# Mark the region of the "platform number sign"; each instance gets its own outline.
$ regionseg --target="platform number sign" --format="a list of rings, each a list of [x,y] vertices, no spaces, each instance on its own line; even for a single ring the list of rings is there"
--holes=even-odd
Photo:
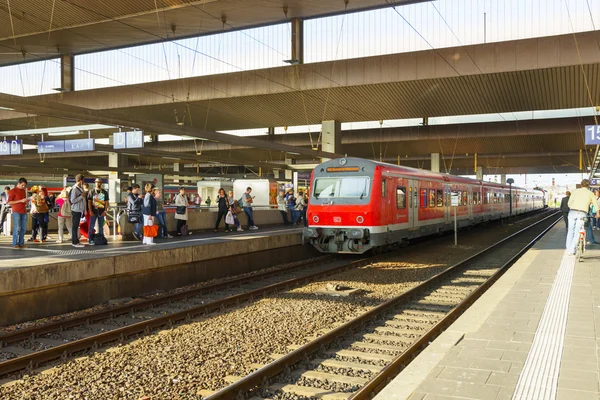
[[[600,125],[590,125],[585,127],[585,144],[588,145],[599,145],[600,143]]]
[[[5,141],[0,141],[0,155],[21,155],[23,152],[23,145],[21,140],[7,140],[9,141],[3,140]]]

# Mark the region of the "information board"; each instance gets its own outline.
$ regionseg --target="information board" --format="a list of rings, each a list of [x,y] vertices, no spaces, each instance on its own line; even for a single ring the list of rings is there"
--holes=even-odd
[[[458,191],[452,191],[451,194],[451,206],[455,206],[453,207],[459,206],[459,202],[460,198],[459,193]]]
[[[59,141],[38,142],[38,153],[42,154],[55,153],[63,153],[65,148],[64,139]]]
[[[588,145],[596,145],[600,144],[600,125],[587,125],[589,126],[585,126],[585,144]]]
[[[22,155],[23,153],[23,145],[21,140],[10,140],[8,141],[4,141],[0,142],[0,155]]]
[[[77,139],[75,140],[65,140],[64,151],[67,152],[74,152],[91,151],[95,151],[95,143],[94,139]]]

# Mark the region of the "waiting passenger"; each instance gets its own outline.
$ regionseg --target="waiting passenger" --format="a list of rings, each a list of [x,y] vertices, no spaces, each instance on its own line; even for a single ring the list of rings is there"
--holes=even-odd
[[[86,199],[83,187],[84,175],[79,174],[75,177],[76,183],[72,188],[69,195],[69,199],[71,204],[72,218],[72,229],[71,238],[73,247],[81,248],[85,246],[80,243],[78,232],[81,219],[86,209]]]
[[[581,187],[574,190],[571,194],[568,204],[569,209],[568,220],[568,231],[566,239],[566,249],[569,255],[575,255],[578,242],[578,227],[581,226],[577,222],[587,217],[591,205],[596,203],[596,199],[592,192],[588,189],[590,183],[588,179],[583,179],[581,183]],[[600,210],[596,210],[596,218],[600,217]],[[595,241],[592,236],[591,241]]]
[[[176,228],[178,236],[185,236],[187,229],[182,230],[187,224],[188,216],[188,212],[187,208],[190,203],[185,195],[185,187],[180,187],[179,194],[175,198],[176,211],[175,218],[177,221],[177,228]]]
[[[60,194],[56,201],[56,205],[57,205],[59,209],[58,214],[58,239],[57,243],[63,243],[64,228],[66,224],[66,227],[70,237],[73,233],[72,228],[72,215],[71,206],[68,197],[67,189],[65,188]]]
[[[164,202],[161,191],[157,187],[154,190],[154,196],[156,200],[157,206],[157,211],[156,215],[159,225],[159,232],[158,237],[163,238],[170,238],[174,237],[168,233],[167,219],[166,215],[166,211],[164,207]]]
[[[32,232],[31,236],[28,240],[28,242],[33,242],[37,243],[45,241],[44,236],[44,228],[43,230],[44,223],[45,213],[48,212],[48,207],[43,195],[38,186],[33,186],[31,189],[32,194],[31,197],[31,208],[30,208],[32,219]]]
[[[296,215],[295,216],[296,218],[294,224],[296,227],[299,221],[301,217],[302,219],[305,227],[307,226],[306,219],[306,203],[304,195],[302,191],[298,191],[298,196],[296,200],[296,204],[294,210]]]
[[[562,198],[560,208],[561,213],[562,211],[563,217],[567,231],[568,231],[568,220],[569,208],[568,203],[570,198],[571,192],[567,191],[566,196]]]
[[[143,227],[142,212],[142,207],[143,199],[139,195],[139,191],[140,187],[137,183],[132,186],[132,191],[128,198],[127,208],[128,214],[128,221],[133,224],[133,230],[132,234],[136,240],[142,240],[143,235],[142,232]]]
[[[24,244],[24,238],[27,221],[27,215],[26,204],[28,200],[26,191],[27,181],[25,178],[20,178],[16,186],[12,189],[10,191],[8,195],[8,203],[11,207],[13,223],[13,228],[12,245],[13,249],[23,249],[27,247]]]
[[[102,179],[96,177],[95,182],[96,187],[88,193],[87,202],[88,200],[88,210],[90,210],[90,218],[88,230],[89,245],[95,245],[94,239],[96,235],[102,237],[104,236],[104,224],[109,202],[108,192],[102,188]],[[94,233],[95,223],[98,222],[98,230]]]
[[[255,196],[251,196],[252,188],[248,186],[246,192],[242,196],[242,203],[244,212],[248,218],[248,230],[256,230],[259,228],[254,224],[253,215],[252,204]]]
[[[277,197],[277,201],[278,209],[280,212],[282,216],[284,225],[290,225],[287,212],[286,201],[285,191],[281,190],[280,192],[279,190],[279,194]]]
[[[10,190],[11,190],[9,186],[5,186],[5,192],[0,195],[1,202],[0,219],[0,234],[3,230],[3,227],[9,213],[11,209],[11,207],[8,203],[8,197]]]
[[[226,194],[223,188],[220,188],[217,197],[216,201],[218,209],[217,219],[215,225],[215,232],[218,232],[218,228],[221,221],[221,219],[225,219],[225,233],[230,232],[229,225],[226,220],[227,213],[228,213],[230,208],[228,199]]]
[[[145,195],[143,199],[143,205],[142,209],[143,221],[144,226],[153,226],[155,222],[156,212],[157,211],[156,204],[156,200],[153,195],[153,186],[150,182],[145,185]],[[144,235],[143,240],[143,244],[154,245],[154,236]]]
[[[238,218],[237,217],[237,213],[242,212],[238,203],[234,198],[234,193],[231,189],[228,193],[229,208],[232,214],[235,226],[237,227],[237,231],[243,231],[243,230],[240,223]]]

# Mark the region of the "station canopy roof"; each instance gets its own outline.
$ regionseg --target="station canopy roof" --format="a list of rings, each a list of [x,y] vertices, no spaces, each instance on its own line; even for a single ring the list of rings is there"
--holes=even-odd
[[[78,0],[42,1],[20,0],[11,0],[8,4],[4,2],[0,3],[0,66],[53,57],[63,54],[78,54],[128,46],[182,38],[289,21],[292,18],[310,18],[338,14],[347,11],[356,11],[421,2],[425,0],[396,0],[388,2],[380,0],[350,0],[347,4],[342,0],[147,0],[108,0],[100,1]]]

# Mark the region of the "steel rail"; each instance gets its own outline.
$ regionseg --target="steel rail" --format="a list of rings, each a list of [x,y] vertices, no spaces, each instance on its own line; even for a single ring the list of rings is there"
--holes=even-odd
[[[484,249],[462,261],[452,266],[396,297],[386,301],[358,317],[336,328],[235,382],[206,398],[208,400],[235,399],[247,392],[258,387],[272,377],[287,370],[292,366],[307,359],[311,355],[337,340],[341,337],[371,321],[387,311],[412,298],[418,293],[433,284],[462,268],[477,258],[496,248],[500,245],[528,231],[532,228],[556,216],[558,212],[554,213]],[[404,353],[393,361],[394,369],[389,366],[383,370],[391,371],[395,370],[409,359],[413,357],[420,348],[428,342],[422,338],[411,346],[412,352],[403,358]],[[441,323],[450,321],[449,317],[456,318],[474,298],[472,294],[460,303],[462,307],[458,310],[456,308],[433,327],[440,327],[434,333],[439,333],[439,329],[446,326]],[[498,272],[503,271],[523,253],[527,250],[561,219],[557,219],[539,235],[525,246],[520,252],[501,267]],[[380,387],[390,375],[389,371],[388,374],[380,378],[377,376],[367,383],[369,388]],[[359,399],[367,398],[367,391],[363,391]],[[486,288],[493,283],[488,279],[484,284]],[[477,289],[474,293],[480,294],[484,292]],[[428,337],[430,339],[435,336],[432,332]],[[497,272],[493,277],[498,276]]]
[[[323,262],[328,262],[333,258],[322,258],[269,271],[238,278],[229,279],[222,282],[207,285],[134,303],[120,306],[54,322],[38,326],[31,327],[16,331],[0,335],[0,350],[8,344],[26,340],[34,339],[43,335],[54,332],[61,331],[126,314],[172,302],[208,293],[235,285],[251,282],[258,278],[263,278],[288,272],[296,268],[309,268],[317,265]]]
[[[284,281],[201,305],[170,314],[143,321],[85,338],[76,340],[41,351],[0,362],[0,376],[16,372],[25,369],[33,369],[39,365],[59,358],[66,359],[69,355],[88,349],[95,349],[104,344],[115,341],[122,341],[130,336],[141,333],[147,333],[154,329],[165,326],[171,326],[179,321],[188,320],[199,315],[203,314],[259,297],[307,282],[348,269],[359,267],[385,257],[386,256],[367,257],[311,274],[289,279]]]

